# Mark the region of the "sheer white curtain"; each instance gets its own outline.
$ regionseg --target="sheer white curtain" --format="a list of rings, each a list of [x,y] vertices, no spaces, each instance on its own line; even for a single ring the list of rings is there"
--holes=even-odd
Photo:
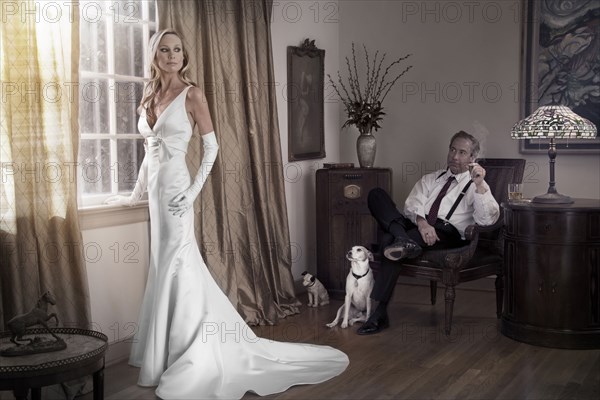
[[[57,300],[55,310],[63,326],[87,327],[89,323],[89,298],[81,235],[77,213],[76,168],[78,141],[78,69],[79,47],[78,8],[68,3],[55,2],[43,12],[43,2],[28,0],[5,4],[0,32],[2,94],[0,144],[1,179],[0,234],[0,330],[4,330],[6,322],[16,315],[30,310],[45,291],[51,291]]]

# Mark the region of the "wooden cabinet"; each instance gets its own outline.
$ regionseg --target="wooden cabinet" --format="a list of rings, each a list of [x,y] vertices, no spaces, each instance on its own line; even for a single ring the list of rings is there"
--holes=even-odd
[[[362,245],[369,248],[372,243],[377,243],[379,231],[376,222],[368,211],[367,197],[370,190],[379,186],[391,194],[391,170],[376,168],[358,168],[338,169],[331,169],[319,169],[316,173],[317,276],[332,295],[342,295],[345,291],[345,280],[350,268],[350,263],[346,258],[346,254],[353,245]]]
[[[503,203],[505,225],[504,260],[505,292],[504,312],[502,319],[502,333],[517,340],[536,345],[565,348],[600,348],[600,200],[576,199],[573,204],[554,205],[529,203]]]

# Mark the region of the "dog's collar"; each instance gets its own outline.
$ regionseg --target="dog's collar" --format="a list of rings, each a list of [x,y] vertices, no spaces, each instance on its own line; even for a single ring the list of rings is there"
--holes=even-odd
[[[361,278],[365,276],[369,273],[370,269],[368,269],[366,273],[362,275],[358,275],[353,272],[352,271],[352,275],[356,278],[355,279],[359,280]]]

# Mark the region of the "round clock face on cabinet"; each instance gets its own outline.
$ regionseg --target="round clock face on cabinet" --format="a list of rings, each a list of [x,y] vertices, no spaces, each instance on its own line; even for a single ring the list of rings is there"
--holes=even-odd
[[[357,185],[353,184],[351,184],[344,187],[344,197],[348,198],[349,199],[356,199],[360,197],[361,195],[361,187]]]

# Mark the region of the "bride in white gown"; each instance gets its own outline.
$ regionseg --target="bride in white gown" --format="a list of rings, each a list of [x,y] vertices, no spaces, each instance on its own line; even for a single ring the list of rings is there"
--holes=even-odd
[[[294,385],[319,383],[338,375],[346,369],[349,361],[345,354],[328,346],[278,342],[257,337],[241,317],[211,276],[201,256],[194,233],[193,203],[206,179],[217,154],[218,146],[204,94],[187,79],[188,60],[179,35],[170,29],[155,33],[150,42],[151,78],[146,87],[140,108],[139,130],[146,140],[146,152],[133,193],[129,196],[114,196],[107,200],[109,204],[132,205],[139,201],[144,191],[148,191],[151,232],[151,251],[148,278],[139,319],[139,328],[135,336],[129,363],[140,368],[138,384],[144,386],[158,386],[155,394],[164,399],[240,398],[248,391],[263,395],[281,392]],[[193,180],[184,160],[194,125],[202,135],[204,153],[200,169]]]

